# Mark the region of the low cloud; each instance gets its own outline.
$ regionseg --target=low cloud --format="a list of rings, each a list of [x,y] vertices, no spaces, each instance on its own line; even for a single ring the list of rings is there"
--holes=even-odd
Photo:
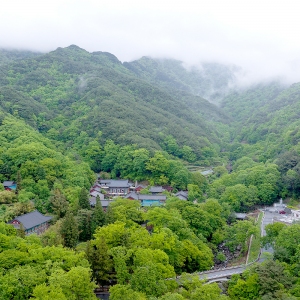
[[[0,17],[0,47],[27,49],[47,52],[57,48],[75,44],[89,51],[108,51],[115,55],[122,61],[131,61],[145,55],[160,58],[173,58],[181,60],[190,65],[200,64],[204,62],[217,62],[225,64],[240,66],[242,71],[238,73],[240,85],[246,85],[261,81],[267,81],[279,79],[287,83],[300,82],[300,42],[297,38],[300,21],[293,2],[288,0],[280,4],[263,0],[254,0],[246,4],[242,1],[232,0],[213,0],[206,3],[191,0],[177,1],[173,6],[162,4],[155,0],[150,2],[136,1],[112,1],[108,2],[92,0],[65,1],[10,0],[1,8]]]

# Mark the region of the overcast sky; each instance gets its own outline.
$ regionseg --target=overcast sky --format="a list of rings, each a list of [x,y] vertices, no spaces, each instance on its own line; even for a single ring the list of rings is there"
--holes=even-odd
[[[197,1],[187,0],[181,1],[131,0],[2,0],[0,11],[0,47],[36,50],[44,52],[54,50],[58,47],[64,47],[75,44],[89,51],[107,51],[115,55],[122,61],[130,61],[144,56],[177,58],[189,64],[210,61],[239,65],[247,71],[247,80],[256,80],[280,77],[291,82],[300,81],[300,41],[299,37],[300,21],[299,15],[300,5],[296,1],[284,0],[271,1],[263,0],[215,0]]]

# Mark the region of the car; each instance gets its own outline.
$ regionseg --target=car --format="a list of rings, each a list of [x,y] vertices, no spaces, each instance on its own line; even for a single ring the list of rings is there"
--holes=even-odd
[[[285,214],[287,213],[283,210],[279,211],[279,214]]]

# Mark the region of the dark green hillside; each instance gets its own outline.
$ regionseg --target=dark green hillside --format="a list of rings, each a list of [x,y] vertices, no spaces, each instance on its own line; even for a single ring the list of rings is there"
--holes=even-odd
[[[239,141],[243,141],[252,144],[263,141],[267,141],[271,144],[276,141],[277,148],[283,147],[288,149],[299,142],[298,136],[300,104],[300,84],[294,84],[287,88],[275,83],[267,86],[258,87],[243,93],[237,93],[226,98],[222,105],[225,111],[232,116],[235,121],[235,138]]]
[[[41,53],[23,50],[14,50],[0,49],[0,65],[2,65],[11,62],[11,61],[24,59],[39,56],[37,55],[41,55]]]
[[[18,91],[12,87],[8,86],[3,86],[5,87],[0,87],[0,106],[4,111],[13,115],[18,116],[25,120],[30,125],[34,128],[36,128],[38,122],[37,117],[42,111],[50,118],[52,114],[46,106],[33,99],[33,98],[24,93]]]
[[[274,83],[273,84],[256,87],[244,92],[236,93],[227,97],[222,105],[224,110],[236,121],[232,125],[232,143],[229,148],[230,152],[229,157],[233,160],[239,160],[233,166],[234,170],[237,163],[240,161],[245,163],[238,169],[250,168],[253,163],[266,162],[266,164],[273,162],[277,164],[281,177],[276,186],[282,197],[290,196],[295,197],[299,197],[300,193],[299,173],[300,167],[300,123],[299,119],[300,115],[300,83],[293,84],[289,87],[284,87],[278,84]]]
[[[3,67],[3,75],[0,80],[1,106],[6,111],[20,117],[43,133],[56,140],[66,143],[68,148],[72,147],[74,139],[84,132],[91,138],[100,137],[102,142],[110,138],[120,145],[133,144],[152,150],[161,149],[167,137],[172,136],[180,147],[190,146],[196,155],[197,160],[209,160],[217,155],[212,144],[219,143],[219,135],[212,125],[212,121],[227,122],[228,118],[214,106],[203,99],[187,93],[176,92],[154,86],[149,81],[139,79],[135,73],[124,67],[118,59],[111,54],[103,52],[90,53],[74,45],[66,48],[59,48],[55,51],[30,59],[26,59],[8,64]]]
[[[185,67],[182,61],[167,59],[153,59],[149,57],[142,57],[141,59],[128,63],[124,63],[124,66],[136,74],[139,78],[150,81],[154,84],[170,90],[180,90],[209,99],[213,102],[218,102],[228,91],[230,86],[235,80],[234,72],[238,69],[232,66],[227,66],[215,63],[203,63],[199,68],[195,67]]]

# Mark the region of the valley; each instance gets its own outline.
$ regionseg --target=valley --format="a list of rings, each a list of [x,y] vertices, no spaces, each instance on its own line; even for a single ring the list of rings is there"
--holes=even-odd
[[[181,61],[146,57],[130,62],[122,62],[113,54],[106,52],[89,52],[75,45],[46,53],[37,53],[26,51],[0,50],[0,182],[14,185],[0,185],[0,299],[95,299],[94,289],[110,286],[110,299],[180,300],[185,299],[299,299],[299,223],[272,222],[265,228],[266,234],[262,237],[254,218],[236,220],[235,213],[250,213],[274,204],[282,197],[291,211],[299,208],[300,186],[300,82],[289,85],[273,81],[242,88],[237,86],[237,67],[205,62],[201,67],[186,67]],[[271,247],[275,250],[265,261],[235,275],[220,289],[217,283],[206,284],[192,273],[212,270],[217,260],[220,264],[226,260],[221,245],[238,260],[247,256],[250,237],[261,247]],[[46,217],[48,229],[42,233],[36,228],[28,230],[20,225],[17,229],[7,223],[37,211]],[[129,186],[116,186],[109,191],[109,182],[116,184],[121,182]],[[165,279],[181,277],[180,285],[174,280]]]

